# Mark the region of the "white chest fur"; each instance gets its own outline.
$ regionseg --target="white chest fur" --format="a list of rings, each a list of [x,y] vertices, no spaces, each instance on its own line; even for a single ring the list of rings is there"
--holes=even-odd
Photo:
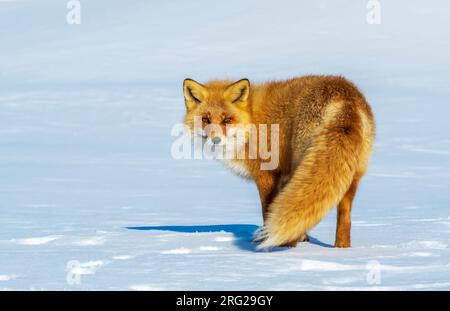
[[[243,177],[248,178],[250,178],[250,174],[247,168],[242,160],[233,160],[223,159],[222,162],[232,171],[236,174]]]

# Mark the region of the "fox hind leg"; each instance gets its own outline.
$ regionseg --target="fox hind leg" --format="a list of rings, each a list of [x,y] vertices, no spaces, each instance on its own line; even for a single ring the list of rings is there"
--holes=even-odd
[[[268,212],[268,208],[271,203],[277,194],[278,190],[277,186],[279,181],[278,180],[278,176],[267,171],[262,171],[258,177],[256,182],[260,197],[262,210],[262,214],[264,223],[265,223]]]
[[[351,229],[351,214],[352,204],[361,176],[360,174],[356,173],[351,184],[349,188],[340,202],[339,202],[337,210],[337,223],[336,234],[335,247],[340,248],[347,248],[351,246],[351,239],[350,235]]]

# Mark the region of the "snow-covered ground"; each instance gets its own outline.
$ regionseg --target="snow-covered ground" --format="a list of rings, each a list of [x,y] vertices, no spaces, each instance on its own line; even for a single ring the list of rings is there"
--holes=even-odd
[[[11,1],[0,2],[0,289],[134,290],[303,289],[331,290],[336,289],[450,289],[450,33],[448,1],[381,1],[381,25],[369,25],[366,21],[366,1],[221,1],[82,1],[82,25],[66,24],[66,1]],[[336,213],[332,213],[311,232],[312,241],[293,249],[257,253],[249,238],[261,222],[259,199],[254,185],[230,174],[221,164],[212,161],[174,160],[170,155],[172,125],[180,121],[185,110],[180,86],[185,76],[201,80],[218,77],[249,78],[254,82],[309,73],[343,74],[360,85],[374,109],[379,126],[374,158],[354,202],[352,249],[333,249]]]

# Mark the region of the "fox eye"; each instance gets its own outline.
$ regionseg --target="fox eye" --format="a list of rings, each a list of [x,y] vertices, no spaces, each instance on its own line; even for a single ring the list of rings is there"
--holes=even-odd
[[[202,122],[209,124],[210,124],[210,119],[207,117],[202,117]]]
[[[223,121],[223,124],[229,124],[233,122],[231,121],[233,121],[231,117],[227,117],[229,118],[225,118]]]

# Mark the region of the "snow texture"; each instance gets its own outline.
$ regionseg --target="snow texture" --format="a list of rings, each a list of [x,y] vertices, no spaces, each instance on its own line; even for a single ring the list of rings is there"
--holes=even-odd
[[[359,290],[450,290],[450,105],[450,38],[448,17],[449,1],[381,1],[381,25],[367,24],[367,1],[191,1],[82,1],[80,26],[66,24],[66,1],[0,1],[0,216],[0,289],[9,290],[302,290],[354,289]],[[272,252],[258,252],[249,239],[262,222],[256,186],[230,174],[220,163],[206,160],[174,160],[170,154],[172,125],[181,121],[184,111],[181,84],[186,76],[202,81],[216,77],[247,78],[254,81],[324,73],[342,74],[358,84],[373,107],[378,125],[375,150],[367,176],[363,180],[355,201],[353,214],[352,249],[334,249],[335,210],[310,233],[311,241],[292,249],[279,248]]]

